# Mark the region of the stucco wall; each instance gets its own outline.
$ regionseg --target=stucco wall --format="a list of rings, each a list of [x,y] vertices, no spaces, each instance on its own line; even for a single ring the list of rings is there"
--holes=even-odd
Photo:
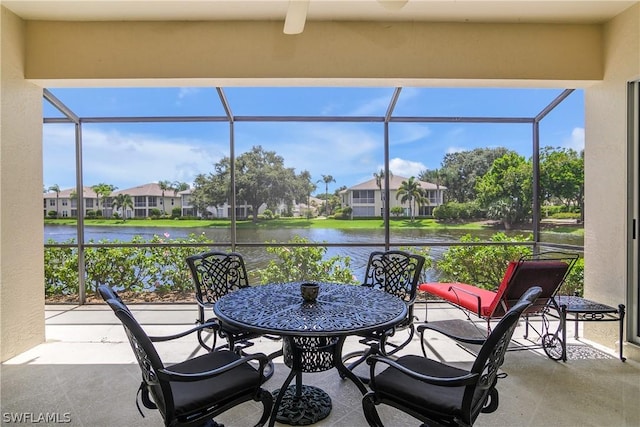
[[[640,78],[640,6],[636,6],[617,17],[605,26],[605,80],[585,90],[585,203],[585,296],[613,306],[625,302],[627,286],[627,244],[629,232],[627,228],[627,109],[626,98],[627,82]],[[587,337],[613,348],[617,339],[617,324],[585,324]],[[630,347],[628,351],[635,350],[637,359],[638,350]]]
[[[42,212],[42,89],[24,80],[23,74],[24,48],[24,23],[3,7],[1,13],[1,122],[0,137],[0,299],[1,361],[5,360],[28,349],[44,340],[44,291]]]
[[[437,83],[436,79],[520,80],[519,85],[538,80],[588,81],[602,79],[602,39],[599,25],[559,25],[426,23],[308,22],[303,34],[294,37],[283,35],[281,22],[61,22],[29,21],[28,26],[28,48],[27,77],[31,79],[162,79],[166,78],[215,80],[220,86],[247,79],[282,79],[281,84],[290,85],[314,79],[311,84],[318,85],[320,79],[337,79],[352,85],[372,84],[372,80],[387,86],[403,83]]]

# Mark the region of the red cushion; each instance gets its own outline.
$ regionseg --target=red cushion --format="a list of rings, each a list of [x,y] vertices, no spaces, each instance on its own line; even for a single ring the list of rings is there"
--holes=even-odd
[[[504,276],[497,291],[486,290],[472,285],[457,282],[449,283],[424,283],[419,285],[419,290],[427,292],[460,306],[477,314],[482,317],[491,317],[497,306],[518,263],[518,262],[511,261],[508,266]]]

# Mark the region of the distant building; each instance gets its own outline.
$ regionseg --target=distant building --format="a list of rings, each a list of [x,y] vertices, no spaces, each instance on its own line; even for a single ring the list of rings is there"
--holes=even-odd
[[[363,217],[383,217],[383,203],[384,191],[377,184],[375,178],[346,189],[340,193],[342,207],[352,207],[352,218]],[[420,206],[416,203],[416,207],[417,211],[414,216],[431,216],[434,208],[443,204],[443,194],[447,187],[422,181],[417,181],[425,193],[428,203]],[[396,206],[401,206],[404,211],[404,216],[410,216],[410,207],[408,202],[400,203],[401,197],[396,199],[397,192],[403,181],[408,181],[407,177],[395,176],[390,176],[389,183],[390,196],[389,207],[390,209]]]
[[[111,195],[105,202],[105,206],[109,207],[104,215],[109,218],[113,213],[111,207],[113,199],[119,194],[127,194],[131,197],[134,207],[132,211],[129,207],[124,214],[124,218],[145,218],[150,217],[152,209],[157,209],[163,214],[171,215],[173,208],[177,207],[181,208],[181,197],[173,190],[162,190],[158,183],[150,183],[130,188],[114,191]]]
[[[44,216],[47,217],[49,212],[54,211],[59,218],[72,217],[77,217],[78,213],[76,188],[63,189],[59,193],[53,192],[48,192],[43,194],[44,210]],[[91,210],[95,211],[98,207],[98,197],[91,187],[83,187],[83,192],[84,206],[83,213],[86,217],[87,212]]]
[[[231,218],[231,206],[226,201],[223,205],[207,207],[206,213],[200,212],[192,203],[192,189],[185,190],[177,193],[173,190],[165,190],[164,194],[158,183],[148,183],[138,186],[114,191],[106,198],[99,197],[91,187],[85,187],[83,192],[84,206],[83,214],[86,218],[88,211],[101,212],[102,217],[109,218],[114,215],[113,201],[118,194],[126,194],[132,197],[133,209],[127,207],[124,212],[118,207],[117,212],[125,218],[150,218],[153,209],[158,209],[163,214],[172,215],[174,207],[180,208],[181,216],[198,217]],[[58,218],[69,217],[77,217],[78,213],[75,188],[62,190],[57,194],[53,192],[44,193],[44,216],[46,217],[50,211],[55,211]],[[323,200],[313,197],[309,198],[310,207],[305,203],[294,203],[290,208],[283,203],[272,209],[275,215],[284,216],[289,210],[294,217],[306,216],[308,207],[314,216],[318,214],[318,207],[322,205]],[[249,218],[251,214],[251,206],[243,202],[236,207],[236,217],[240,219]],[[267,205],[263,203],[258,210],[258,214],[262,214],[267,209]]]

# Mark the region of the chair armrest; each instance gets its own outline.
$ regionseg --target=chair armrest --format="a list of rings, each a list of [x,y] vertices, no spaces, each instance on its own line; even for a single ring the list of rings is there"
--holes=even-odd
[[[460,288],[453,285],[449,287],[449,291],[453,291],[455,295],[456,291],[459,291],[466,294],[476,298],[477,300],[477,313],[478,317],[482,317],[481,312],[481,297],[478,295],[461,288]]]
[[[215,305],[212,303],[206,302],[204,301],[196,294],[195,298],[198,305],[203,308],[211,308]]]
[[[413,371],[399,364],[390,358],[379,355],[371,355],[366,360],[371,368],[371,384],[373,389],[375,389],[375,373],[376,363],[383,363],[417,380],[438,386],[455,387],[477,383],[480,374],[475,373],[469,373],[463,376],[451,377],[435,377],[421,374]]]
[[[421,342],[423,339],[424,331],[428,329],[442,334],[453,340],[469,344],[479,345],[483,345],[487,338],[477,338],[465,336],[457,335],[449,332],[442,328],[432,325],[429,323],[424,323],[417,326],[416,330],[421,336]]]
[[[415,296],[408,301],[405,301],[405,302],[408,307],[414,304],[417,299],[417,293]]]
[[[247,363],[252,360],[257,360],[259,363],[259,372],[261,377],[264,377],[263,372],[264,368],[268,363],[268,359],[266,355],[262,353],[251,354],[216,369],[201,372],[191,373],[184,373],[172,371],[171,367],[161,369],[157,371],[159,378],[168,381],[191,382],[205,380],[222,374],[242,365]]]
[[[190,334],[199,330],[206,329],[213,329],[215,333],[220,327],[217,322],[210,322],[208,323],[204,323],[198,326],[183,332],[177,334],[165,336],[149,336],[149,339],[153,342],[161,342],[168,341],[186,336]]]

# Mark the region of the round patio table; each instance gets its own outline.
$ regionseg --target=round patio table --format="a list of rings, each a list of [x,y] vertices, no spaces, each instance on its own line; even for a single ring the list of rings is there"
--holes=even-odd
[[[302,384],[302,373],[326,371],[335,367],[343,375],[353,381],[363,395],[368,391],[366,387],[358,377],[345,367],[341,360],[342,347],[347,336],[380,330],[388,330],[403,320],[407,313],[407,306],[401,299],[379,290],[364,286],[317,282],[320,287],[317,299],[313,303],[303,300],[300,289],[301,282],[261,285],[241,289],[223,297],[214,304],[214,311],[218,319],[233,326],[261,333],[283,336],[283,357],[285,363],[291,370],[282,387],[274,392],[275,400],[270,426],[276,421],[293,425],[309,425],[324,418],[331,412],[331,399],[322,389]],[[289,386],[295,376],[297,384]]]

